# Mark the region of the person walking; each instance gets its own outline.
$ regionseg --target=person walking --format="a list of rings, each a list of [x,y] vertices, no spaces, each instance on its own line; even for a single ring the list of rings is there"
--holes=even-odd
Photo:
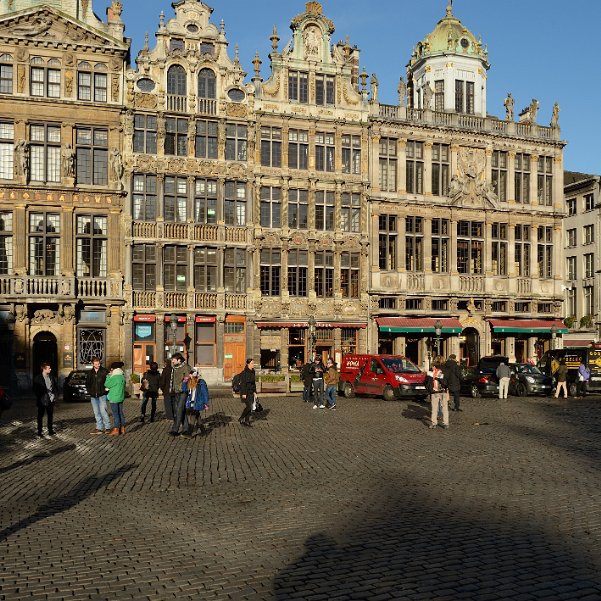
[[[92,360],[92,369],[87,373],[86,380],[86,389],[91,398],[91,403],[95,417],[96,429],[90,434],[97,435],[104,433],[109,434],[110,430],[110,420],[107,409],[107,398],[105,385],[105,381],[109,371],[101,364],[100,358],[94,357]]]
[[[157,405],[157,401],[161,375],[158,370],[158,363],[154,362],[151,362],[147,371],[143,374],[142,383],[145,387],[143,394],[143,398],[140,411],[141,412],[140,421],[143,425],[145,422],[146,409],[149,399],[151,402],[151,409],[150,422],[154,422]]]
[[[431,422],[429,426],[430,429],[435,429],[438,424],[438,420],[439,410],[442,414],[443,422],[443,428],[448,430],[449,424],[449,418],[448,395],[445,387],[446,382],[442,368],[443,364],[442,357],[439,356],[434,359],[432,366],[432,371],[428,372],[426,388],[429,389],[431,405]]]
[[[326,369],[320,356],[314,362],[314,370],[312,384],[313,382],[314,398],[314,402],[313,409],[321,408],[325,408],[324,393],[324,382],[323,375]]]
[[[502,361],[497,368],[496,375],[499,381],[498,388],[498,398],[507,400],[508,396],[508,392],[510,379],[511,375],[511,368]]]
[[[329,358],[326,364],[326,371],[324,374],[324,382],[326,386],[325,392],[327,407],[329,409],[336,409],[336,400],[339,378],[339,374],[333,360]]]
[[[125,418],[123,409],[123,405],[125,398],[125,390],[126,384],[124,372],[122,371],[123,362],[113,362],[111,365],[111,370],[105,381],[105,386],[108,392],[107,398],[111,406],[111,410],[113,418],[113,428],[108,435],[112,436],[116,436],[121,434],[125,434]]]
[[[209,394],[207,385],[205,381],[201,376],[199,370],[195,369],[190,376],[188,380],[188,393],[186,401],[186,409],[188,425],[182,436],[186,438],[191,438],[195,429],[200,429],[201,433],[204,433],[204,427],[202,423],[201,412],[207,410],[209,406]]]
[[[51,374],[52,368],[49,363],[45,362],[40,364],[41,373],[36,375],[33,380],[33,391],[36,398],[37,408],[37,437],[43,437],[43,419],[45,412],[47,416],[47,425],[48,435],[54,435],[53,422],[53,414],[54,404],[58,397],[58,386],[56,378]]]
[[[305,363],[302,368],[300,374],[301,379],[303,383],[303,402],[310,402],[313,392],[312,385],[313,387],[313,377],[314,371],[313,362],[312,360]]]
[[[187,382],[192,369],[185,361],[184,356],[180,353],[175,353],[171,358],[171,371],[169,387],[169,392],[174,400],[173,409],[173,424],[169,435],[176,436],[180,435],[180,428],[185,431],[186,425],[185,405],[187,396]]]
[[[559,364],[554,374],[557,382],[554,398],[558,398],[561,390],[563,389],[564,395],[564,399],[568,397],[567,381],[568,369],[566,365],[565,359],[562,359]]]
[[[462,376],[461,371],[457,362],[455,354],[450,354],[446,362],[442,366],[442,368],[448,387],[449,396],[453,395],[453,405],[452,410],[460,412],[463,411],[460,406],[460,393]]]
[[[172,421],[174,412],[175,396],[171,394],[169,389],[172,371],[171,361],[168,361],[165,365],[160,376],[159,388],[160,388],[163,394],[164,408],[164,419]]]
[[[580,360],[580,364],[578,370],[578,396],[575,398],[583,399],[587,394],[588,389],[588,385],[590,378],[590,370],[586,364],[584,357]]]
[[[251,418],[256,391],[255,361],[251,358],[247,358],[245,368],[241,374],[240,383],[240,399],[245,405],[244,409],[239,419],[239,423],[244,426],[252,427]]]

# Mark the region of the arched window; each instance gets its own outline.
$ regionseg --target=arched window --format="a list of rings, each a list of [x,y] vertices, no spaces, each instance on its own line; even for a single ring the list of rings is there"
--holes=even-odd
[[[179,65],[174,65],[169,68],[167,75],[167,94],[182,96],[187,96],[186,73],[183,67]]]
[[[216,77],[214,72],[211,69],[205,68],[200,70],[198,78],[198,98],[216,99]]]

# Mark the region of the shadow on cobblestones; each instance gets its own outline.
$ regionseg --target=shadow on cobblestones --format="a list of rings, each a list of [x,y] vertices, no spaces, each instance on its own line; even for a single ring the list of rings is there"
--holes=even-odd
[[[0,531],[0,542],[4,541],[10,536],[23,529],[27,528],[39,521],[68,510],[77,505],[85,499],[109,485],[112,481],[116,480],[129,471],[138,467],[137,464],[127,464],[111,472],[97,476],[91,476],[85,479],[64,494],[53,498],[39,508],[35,513]]]
[[[7,466],[0,467],[0,475],[8,472],[17,468],[23,467],[52,457],[65,452],[73,450],[76,448],[76,444],[71,444],[56,448],[55,448],[45,452],[35,454],[35,455],[29,458],[21,460]]]
[[[406,419],[411,419],[420,421],[430,423],[430,409],[424,405],[412,404],[410,403],[403,411],[402,409],[401,415]]]

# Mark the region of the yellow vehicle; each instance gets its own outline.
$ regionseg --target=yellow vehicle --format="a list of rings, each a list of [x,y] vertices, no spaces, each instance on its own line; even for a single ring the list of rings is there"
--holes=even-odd
[[[537,365],[540,370],[545,374],[553,376],[553,360],[558,361],[565,360],[568,371],[568,375],[567,380],[569,393],[572,397],[577,395],[578,375],[578,370],[582,358],[584,358],[585,364],[589,367],[591,374],[588,386],[588,392],[601,392],[601,344],[598,343],[593,345],[585,347],[571,347],[560,349],[551,350],[544,353]]]

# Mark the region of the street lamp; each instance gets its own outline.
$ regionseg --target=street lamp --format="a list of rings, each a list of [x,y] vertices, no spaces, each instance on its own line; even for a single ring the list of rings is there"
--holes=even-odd
[[[312,356],[316,339],[316,321],[314,316],[310,316],[308,320],[308,328],[310,347],[310,353]]]
[[[175,355],[177,348],[176,344],[177,328],[177,315],[173,313],[170,316],[170,326],[172,339],[171,344],[171,356]]]
[[[434,323],[435,332],[436,346],[437,356],[440,356],[440,343],[443,325],[439,319]]]
[[[551,336],[551,350],[555,350],[556,346],[556,338],[558,331],[558,329],[554,323],[550,330]]]

